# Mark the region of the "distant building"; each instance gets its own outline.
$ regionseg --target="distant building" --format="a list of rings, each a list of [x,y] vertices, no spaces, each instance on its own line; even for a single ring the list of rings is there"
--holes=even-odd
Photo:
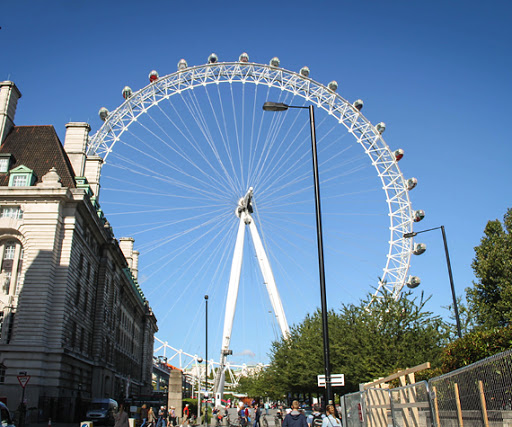
[[[90,126],[85,123],[70,123],[66,125],[66,135],[63,147],[53,126],[14,126],[14,116],[20,93],[13,82],[0,82],[0,386],[0,398],[6,398],[9,409],[14,410],[21,401],[22,389],[17,377],[26,373],[30,378],[25,391],[29,420],[80,421],[88,399],[95,397],[109,397],[121,400],[128,396],[149,395],[152,389],[152,363],[154,334],[157,330],[156,319],[137,282],[138,254],[133,247],[134,240],[129,238],[116,239],[97,202],[102,158],[84,154]]]

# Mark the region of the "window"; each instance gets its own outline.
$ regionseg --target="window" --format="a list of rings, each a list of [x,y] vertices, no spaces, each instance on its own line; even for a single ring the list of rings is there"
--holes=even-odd
[[[9,184],[7,185],[14,187],[31,186],[35,178],[32,170],[23,165],[15,168],[10,171]]]
[[[24,174],[22,175],[13,175],[12,180],[12,186],[17,187],[21,187],[28,186],[28,176]]]
[[[3,157],[1,158],[0,159],[0,173],[4,173],[8,172],[9,162],[9,158]]]
[[[16,242],[12,241],[8,241],[5,245],[4,258],[4,260],[13,260],[15,255]]]
[[[1,208],[0,214],[0,218],[7,218],[22,219],[23,217],[23,212],[19,206],[5,206]]]

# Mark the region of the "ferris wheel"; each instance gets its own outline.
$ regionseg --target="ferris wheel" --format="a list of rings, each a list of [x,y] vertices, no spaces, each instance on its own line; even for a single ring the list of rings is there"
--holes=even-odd
[[[218,333],[221,344],[221,367],[225,363],[232,337],[236,332],[235,312],[239,287],[247,286],[254,294],[265,288],[274,320],[269,320],[275,335],[287,335],[289,328],[285,313],[295,308],[290,295],[300,294],[300,301],[315,301],[318,281],[309,123],[300,110],[275,113],[264,112],[262,106],[266,101],[304,107],[315,106],[325,242],[327,280],[339,300],[356,289],[372,289],[375,300],[385,291],[398,298],[404,286],[417,287],[419,279],[408,274],[411,255],[423,249],[404,237],[424,215],[423,210],[413,210],[409,197],[418,180],[402,176],[398,163],[405,153],[400,149],[390,149],[382,135],[386,127],[383,121],[374,126],[362,113],[363,101],[348,102],[337,93],[338,85],[334,80],[325,86],[313,80],[307,67],[295,72],[281,68],[279,58],[273,58],[268,65],[250,62],[245,52],[235,62],[219,62],[215,54],[210,55],[207,65],[189,66],[185,60],[179,60],[177,72],[160,77],[156,71],[150,72],[148,85],[136,91],[126,86],[122,92],[125,101],[111,112],[102,107],[99,114],[104,123],[88,143],[88,154],[103,157],[101,201],[115,230],[136,238],[141,255],[140,270],[154,310],[163,313],[158,322],[172,321],[177,327],[196,322],[190,295],[208,293],[225,311],[222,331]],[[243,311],[251,312],[257,297],[252,294]],[[281,300],[283,289],[287,297]]]

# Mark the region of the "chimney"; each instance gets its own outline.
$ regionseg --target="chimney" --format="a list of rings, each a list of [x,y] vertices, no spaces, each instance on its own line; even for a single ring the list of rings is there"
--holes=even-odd
[[[138,267],[139,255],[139,251],[133,251],[132,256],[133,254],[133,259],[132,274],[136,281],[137,279],[138,281]]]
[[[124,237],[119,239],[119,244],[120,248],[124,255],[127,261],[128,265],[131,271],[133,264],[133,253],[134,239],[130,237]]]
[[[14,125],[14,120],[18,99],[21,98],[21,93],[13,82],[9,81],[0,82],[0,143],[1,145]]]
[[[86,153],[86,146],[88,139],[88,135],[91,129],[89,124],[80,122],[73,122],[66,124],[66,132],[64,144],[64,148],[72,165],[76,177],[80,177],[84,176]]]
[[[99,199],[100,186],[100,182],[101,168],[104,160],[100,157],[91,155],[86,157],[85,164],[84,176],[86,177],[91,190],[96,199]]]

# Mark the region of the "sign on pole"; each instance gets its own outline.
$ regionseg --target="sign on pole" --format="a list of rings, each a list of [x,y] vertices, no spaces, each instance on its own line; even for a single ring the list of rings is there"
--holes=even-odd
[[[18,375],[17,378],[20,384],[23,389],[25,388],[27,384],[30,379],[30,376],[26,375]]]
[[[345,384],[344,378],[344,374],[331,374],[330,376],[331,382],[331,386],[335,387],[344,386]],[[317,376],[318,382],[318,387],[326,387],[325,376],[326,375],[319,375]]]

